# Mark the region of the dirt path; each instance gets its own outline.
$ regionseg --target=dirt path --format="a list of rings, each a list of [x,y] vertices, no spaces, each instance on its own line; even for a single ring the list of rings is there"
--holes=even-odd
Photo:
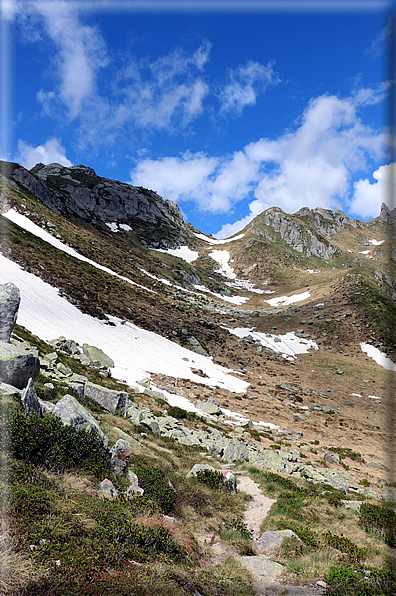
[[[262,520],[267,516],[271,506],[277,501],[262,494],[262,492],[258,485],[248,476],[240,476],[238,479],[238,490],[242,491],[252,496],[253,500],[248,505],[244,515],[245,522],[250,530],[253,532],[253,539],[257,539],[260,535],[260,528]]]

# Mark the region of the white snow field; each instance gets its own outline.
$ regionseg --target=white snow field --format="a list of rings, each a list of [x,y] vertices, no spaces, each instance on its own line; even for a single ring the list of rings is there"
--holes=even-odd
[[[260,294],[269,293],[274,293],[274,291],[267,290],[263,290],[255,288],[253,284],[247,280],[240,280],[236,279],[236,275],[233,269],[229,264],[230,254],[228,251],[220,250],[215,250],[210,252],[208,256],[209,256],[216,262],[220,265],[220,269],[216,270],[218,274],[219,272],[222,276],[234,281],[230,282],[226,282],[226,285],[230,287],[243,289],[247,291]]]
[[[264,301],[273,306],[287,306],[306,299],[310,297],[310,292],[307,291],[303,293],[290,296],[275,297],[271,299]]]
[[[131,280],[130,279],[120,275],[108,268],[99,264],[92,260],[80,254],[76,250],[60,241],[49,233],[41,228],[25,216],[19,213],[15,209],[10,209],[8,212],[1,214],[5,217],[23,229],[31,233],[61,251],[81,261],[88,263],[96,268],[125,281],[146,291],[155,293],[154,291]]]
[[[176,257],[180,258],[190,264],[196,260],[199,256],[199,252],[191,250],[188,246],[182,246],[175,249],[154,249],[158,252],[169,254]]]
[[[217,244],[217,245],[224,244],[241,239],[245,236],[245,234],[241,234],[232,238],[219,240],[217,239],[211,238],[203,234],[199,233],[194,233],[194,235],[198,238],[203,240],[210,244],[214,245]]]
[[[0,283],[13,282],[21,291],[21,302],[17,322],[45,341],[63,336],[73,340],[80,344],[86,343],[96,345],[114,360],[115,366],[112,372],[114,378],[121,380],[132,386],[150,373],[157,373],[177,378],[189,379],[196,383],[219,387],[242,394],[250,384],[231,375],[231,370],[213,363],[212,359],[197,354],[167,339],[112,316],[107,317],[115,326],[109,325],[102,321],[83,313],[58,294],[58,290],[32,274],[25,271],[18,265],[0,254]],[[209,378],[204,378],[193,373],[191,368],[202,370]],[[186,399],[182,407],[190,409],[195,407]],[[178,403],[184,400],[180,398]]]
[[[319,349],[317,344],[314,340],[309,340],[296,336],[294,332],[289,332],[284,335],[267,334],[261,332],[257,332],[252,328],[224,328],[231,333],[242,339],[251,336],[254,340],[259,340],[262,346],[270,348],[275,351],[282,354],[283,357],[287,358],[295,358],[297,354],[309,353],[309,349],[313,348],[317,350]]]
[[[377,241],[379,240],[372,239],[370,240],[369,241],[369,242],[371,245],[378,246],[384,243],[385,241],[386,240]]]
[[[378,364],[387,370],[392,371],[396,371],[396,364],[394,364],[390,358],[389,358],[383,353],[378,349],[370,344],[364,343],[360,343],[361,350],[364,352]]]

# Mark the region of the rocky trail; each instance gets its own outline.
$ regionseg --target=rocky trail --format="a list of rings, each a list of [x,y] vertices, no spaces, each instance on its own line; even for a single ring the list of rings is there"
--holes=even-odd
[[[253,586],[257,595],[268,596],[318,596],[325,593],[324,587],[319,584],[303,586],[284,584],[280,578],[285,567],[268,558],[271,550],[271,546],[267,549],[269,554],[263,553],[253,556],[240,556],[236,557],[238,561],[250,571],[253,581]],[[263,545],[261,545],[259,539],[261,534],[260,527],[263,520],[268,514],[272,506],[277,501],[263,494],[258,484],[247,475],[241,475],[238,479],[238,489],[252,496],[253,500],[248,505],[244,515],[245,522],[249,530],[251,530],[253,537],[253,546],[258,550],[263,550]]]

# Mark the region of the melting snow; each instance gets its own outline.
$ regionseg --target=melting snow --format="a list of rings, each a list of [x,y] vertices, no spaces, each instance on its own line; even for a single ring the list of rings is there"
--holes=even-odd
[[[11,209],[2,215],[17,225],[61,251],[81,261],[86,262],[96,268],[125,281],[146,291],[154,293],[154,291],[131,280],[130,279],[120,275],[108,268],[99,264],[92,260],[83,256],[74,249],[59,240],[27,218],[13,209]]]
[[[283,306],[287,306],[306,299],[310,297],[310,292],[304,292],[304,293],[293,295],[289,297],[285,296],[280,297],[276,297],[265,301],[268,303],[272,306],[277,306],[281,305]]]
[[[200,233],[195,233],[194,235],[198,238],[203,240],[213,245],[218,244],[225,244],[232,241],[238,240],[244,237],[245,235],[246,234],[241,234],[232,238],[220,240],[212,238]]]
[[[380,241],[374,239],[370,239],[372,240],[369,240],[369,243],[375,246],[378,246],[384,243],[385,242],[384,240]]]
[[[133,385],[150,373],[156,373],[178,378],[189,379],[196,383],[219,387],[242,394],[250,384],[230,375],[231,370],[216,364],[209,358],[197,354],[167,339],[112,316],[107,316],[114,326],[83,313],[58,294],[58,290],[32,274],[25,271],[17,264],[0,255],[0,283],[12,282],[21,290],[21,302],[17,322],[45,341],[64,335],[80,344],[85,342],[99,347],[114,360],[115,366],[112,373],[115,378],[126,381],[128,385]],[[193,373],[191,367],[202,370],[206,374],[207,379]],[[182,358],[189,358],[188,362]]]
[[[117,223],[113,222],[105,222],[105,225],[109,227],[113,232],[117,232],[119,231],[118,228]]]
[[[381,400],[381,398],[377,396],[371,395],[367,396],[368,398],[377,400]]]
[[[224,328],[228,331],[240,338],[251,337],[256,340],[259,340],[262,346],[270,348],[275,351],[282,354],[283,357],[295,357],[296,354],[308,353],[310,348],[318,349],[318,345],[314,341],[301,338],[296,336],[294,332],[289,332],[284,335],[273,335],[255,331],[251,328]]]
[[[353,396],[360,397],[361,399],[362,395],[355,393],[351,393],[350,396]]]
[[[227,251],[215,250],[211,252],[210,251],[209,256],[219,264],[220,269],[216,271],[223,276],[233,280],[237,277],[233,270],[228,264],[228,262],[231,254]]]
[[[119,227],[125,231],[132,231],[132,229],[129,225],[125,224],[121,224],[123,223],[119,224]]]
[[[232,304],[238,305],[242,305],[250,299],[248,297],[244,297],[238,296],[228,297],[221,294],[210,291],[209,289],[204,286],[200,285],[194,285],[195,288],[201,292],[203,292],[211,294],[223,300]]]
[[[365,250],[363,251],[359,251],[359,255],[360,254],[366,255],[369,254],[370,251],[369,250]]]
[[[165,253],[180,258],[190,264],[194,261],[199,257],[199,252],[191,250],[188,246],[182,246],[175,249],[155,249],[159,252]]]
[[[360,346],[363,352],[364,352],[378,364],[384,368],[391,371],[396,371],[396,365],[383,353],[378,349],[370,344],[364,343],[360,343]]]

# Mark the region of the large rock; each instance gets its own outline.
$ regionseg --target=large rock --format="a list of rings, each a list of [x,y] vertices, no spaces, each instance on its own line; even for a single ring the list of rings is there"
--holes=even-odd
[[[286,539],[293,538],[300,542],[302,541],[300,539],[292,530],[286,529],[285,530],[265,531],[261,536],[255,543],[256,548],[260,552],[266,552],[271,551],[280,547]]]
[[[144,495],[144,489],[140,487],[139,486],[139,482],[138,477],[135,473],[130,470],[128,472],[128,479],[130,483],[130,484],[126,492],[126,496],[129,497],[133,496],[136,494]]]
[[[78,402],[76,398],[70,395],[66,394],[57,403],[53,411],[53,413],[61,419],[64,425],[69,425],[78,430],[83,430],[87,432],[95,432],[102,440],[106,447],[108,443],[108,440],[106,436],[100,428],[97,420]]]
[[[111,456],[111,463],[117,475],[122,475],[128,463],[129,458],[132,452],[131,445],[128,441],[120,438],[110,450]]]
[[[26,387],[22,392],[21,397],[21,401],[24,408],[27,413],[31,414],[35,414],[41,418],[42,412],[40,403],[35,390],[32,378],[30,378]]]
[[[237,461],[249,461],[249,455],[248,450],[246,445],[240,441],[235,440],[230,442],[224,449],[223,455],[223,459],[229,463]]]
[[[26,350],[8,343],[0,341],[0,380],[5,383],[13,386],[22,389],[27,385],[29,378],[35,379],[40,370],[40,364],[38,356],[34,352]]]
[[[127,392],[108,389],[96,384],[89,382],[85,383],[84,396],[89,398],[95,401],[105,409],[111,412],[121,412],[123,413],[127,410],[129,401]]]
[[[89,345],[85,343],[83,345],[83,352],[89,359],[92,364],[97,367],[103,367],[114,368],[114,361],[108,356],[100,349],[94,346]]]
[[[9,342],[14,325],[16,321],[20,300],[20,293],[18,288],[11,282],[0,286],[0,341]]]
[[[217,405],[209,401],[196,401],[195,405],[199,410],[207,414],[214,415],[219,415],[222,413],[220,407]]]
[[[114,499],[118,496],[118,492],[111,481],[109,479],[105,479],[99,484],[98,489],[101,496],[110,499]]]

